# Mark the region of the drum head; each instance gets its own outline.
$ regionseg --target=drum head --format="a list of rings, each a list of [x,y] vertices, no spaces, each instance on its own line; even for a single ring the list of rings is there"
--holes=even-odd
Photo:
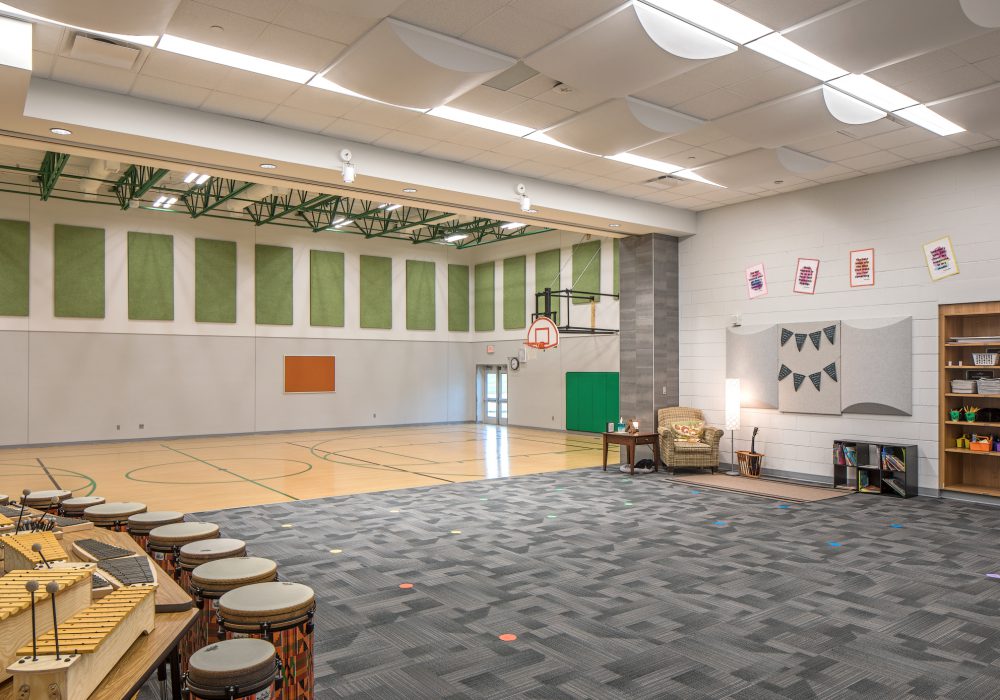
[[[315,604],[315,596],[312,588],[305,585],[292,582],[269,582],[248,585],[235,589],[224,594],[219,600],[219,615],[229,622],[239,625],[254,625],[261,622],[278,622],[295,620],[305,617]]]
[[[147,508],[145,504],[136,502],[111,502],[88,507],[84,511],[84,516],[89,519],[100,520],[122,520],[127,518],[132,515],[145,512]]]
[[[190,656],[188,680],[192,690],[216,691],[222,693],[221,697],[226,697],[225,688],[234,686],[239,687],[241,693],[252,692],[262,685],[266,687],[273,679],[276,673],[274,645],[264,640],[248,638],[219,642],[200,649]]]
[[[205,562],[223,558],[240,557],[245,551],[245,542],[239,539],[225,538],[219,538],[192,542],[181,546],[178,559],[183,563]]]
[[[273,581],[277,572],[277,564],[272,560],[256,557],[240,557],[214,560],[200,565],[192,571],[192,583],[205,591],[227,591],[246,584],[251,584],[266,581]]]
[[[60,490],[45,490],[33,491],[29,494],[23,497],[24,503],[29,506],[36,505],[50,505],[54,500],[60,503],[73,495],[71,491],[58,489]]]
[[[82,509],[96,505],[104,504],[107,500],[103,497],[91,496],[84,497],[79,497],[69,498],[62,502],[64,509],[69,508]]]
[[[181,522],[159,526],[149,532],[149,543],[150,547],[166,545],[174,545],[218,537],[220,528],[216,524],[204,522]]]
[[[128,528],[131,533],[143,533],[148,534],[151,530],[164,525],[182,522],[185,514],[174,511],[154,511],[134,514],[128,518]]]

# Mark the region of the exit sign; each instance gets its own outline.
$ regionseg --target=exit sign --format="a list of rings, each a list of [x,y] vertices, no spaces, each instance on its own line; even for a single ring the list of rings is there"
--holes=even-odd
[[[487,354],[494,354],[496,348],[492,345],[488,345],[486,349]]]

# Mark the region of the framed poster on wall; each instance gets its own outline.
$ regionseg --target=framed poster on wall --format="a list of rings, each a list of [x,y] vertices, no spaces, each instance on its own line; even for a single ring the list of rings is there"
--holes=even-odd
[[[797,263],[795,276],[793,284],[793,292],[804,294],[814,294],[815,292],[819,265],[820,260],[816,259],[799,258]]]
[[[874,248],[866,249],[856,250],[850,251],[850,285],[852,288],[861,287],[870,287],[875,285],[874,254]]]
[[[748,298],[753,299],[767,295],[767,286],[765,269],[763,263],[760,263],[745,269]]]
[[[923,248],[930,276],[934,282],[960,273],[950,238],[946,237],[925,244]]]

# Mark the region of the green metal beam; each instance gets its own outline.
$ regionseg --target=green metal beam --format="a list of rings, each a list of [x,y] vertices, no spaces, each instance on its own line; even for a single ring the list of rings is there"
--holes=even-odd
[[[133,202],[141,198],[164,177],[169,173],[168,169],[159,169],[148,166],[130,165],[125,172],[114,185],[114,190],[121,209],[125,210],[129,209]]]
[[[304,190],[296,190],[286,195],[277,196],[273,195],[252,204],[245,208],[257,226],[267,223],[271,223],[280,218],[299,211],[308,211],[336,198],[336,195],[323,194],[312,197]]]
[[[255,184],[226,178],[211,178],[206,183],[191,190],[181,197],[192,218],[197,218],[215,209],[224,203],[250,188]]]
[[[461,249],[473,247],[535,235],[552,231],[556,229],[550,228],[534,228],[528,227],[524,229],[518,229],[518,232],[510,234],[503,234],[497,235],[493,240],[482,240],[483,236],[478,237],[472,241],[468,242],[459,242],[455,247]]]
[[[43,158],[38,174],[38,181],[41,201],[48,200],[69,158],[69,154],[64,154],[52,152],[46,152]]]

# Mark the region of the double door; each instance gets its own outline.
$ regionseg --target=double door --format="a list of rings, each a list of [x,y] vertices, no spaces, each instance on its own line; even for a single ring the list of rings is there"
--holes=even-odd
[[[508,374],[506,365],[478,365],[477,370],[477,392],[479,399],[477,411],[477,419],[482,423],[497,425],[506,425],[508,416]]]

